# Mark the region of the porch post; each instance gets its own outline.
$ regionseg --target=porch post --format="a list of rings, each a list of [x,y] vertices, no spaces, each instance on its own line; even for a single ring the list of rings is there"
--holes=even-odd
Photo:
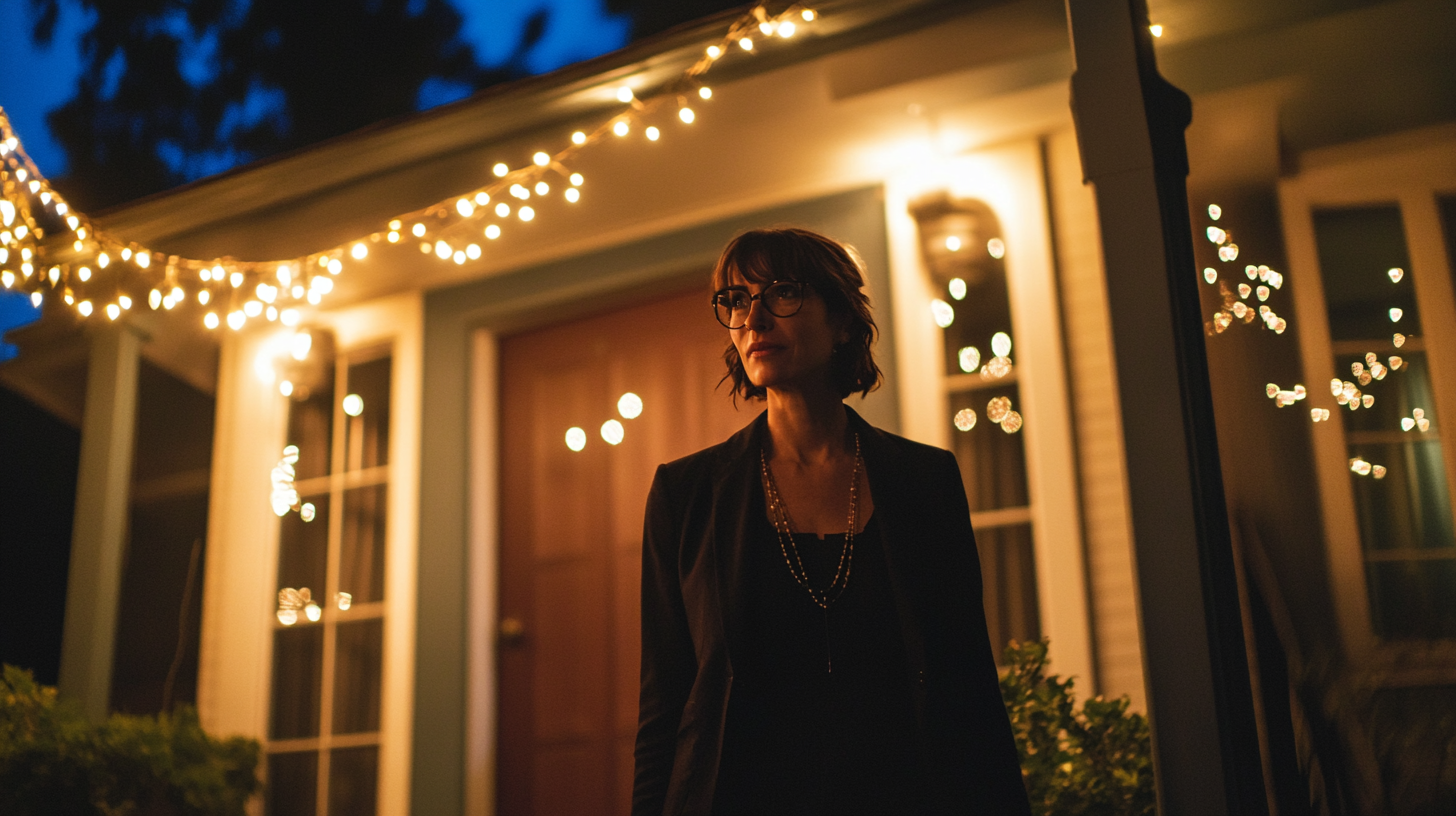
[[[1076,70],[1072,77],[1072,105],[1085,179],[1095,187],[1108,290],[1122,416],[1147,689],[1160,812],[1170,814],[1267,813],[1216,440],[1185,182],[1188,170],[1183,131],[1191,120],[1191,100],[1157,73],[1145,0],[1066,0]]]
[[[101,325],[92,333],[76,495],[72,545],[67,586],[59,680],[60,694],[79,702],[89,719],[97,723],[108,716],[117,611],[127,526],[135,425],[140,339],[135,329],[123,324]]]

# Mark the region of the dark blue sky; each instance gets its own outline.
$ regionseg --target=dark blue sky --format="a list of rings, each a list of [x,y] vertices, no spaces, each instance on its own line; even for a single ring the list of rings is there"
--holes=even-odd
[[[66,170],[65,157],[45,126],[45,113],[71,98],[79,68],[78,39],[90,24],[80,9],[69,4],[59,21],[54,42],[46,49],[37,49],[30,39],[29,0],[0,0],[0,102],[32,158],[46,176],[58,176]],[[626,16],[607,14],[603,0],[451,0],[464,16],[462,36],[474,46],[478,61],[487,66],[503,63],[514,50],[527,18],[541,8],[549,11],[548,26],[538,46],[527,56],[527,66],[533,73],[542,73],[622,47],[629,39],[631,24]],[[39,316],[24,297],[0,291],[0,334]],[[456,95],[448,91],[432,96],[431,103],[451,102]],[[0,362],[12,355],[14,348],[0,342]]]

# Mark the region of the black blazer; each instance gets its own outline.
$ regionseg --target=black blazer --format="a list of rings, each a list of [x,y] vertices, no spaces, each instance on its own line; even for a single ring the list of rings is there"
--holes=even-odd
[[[753,683],[752,668],[735,664],[734,654],[743,654],[741,602],[746,593],[743,542],[749,539],[751,491],[761,490],[759,454],[768,423],[765,413],[725,442],[659,467],[648,498],[643,543],[641,692],[635,755],[634,816],[710,813],[713,801],[729,698],[735,684]],[[983,609],[980,567],[959,469],[951,453],[877,430],[846,408],[858,434],[907,653],[907,685],[913,697],[926,782],[927,812],[1027,814],[1029,809],[1009,722],[1002,702]]]

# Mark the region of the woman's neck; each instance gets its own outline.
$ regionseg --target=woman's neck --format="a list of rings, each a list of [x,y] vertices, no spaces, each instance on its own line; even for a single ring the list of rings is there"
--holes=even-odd
[[[848,416],[842,401],[830,388],[784,390],[769,388],[767,396],[768,405],[769,455],[771,459],[806,465],[824,462],[848,450],[847,434]]]

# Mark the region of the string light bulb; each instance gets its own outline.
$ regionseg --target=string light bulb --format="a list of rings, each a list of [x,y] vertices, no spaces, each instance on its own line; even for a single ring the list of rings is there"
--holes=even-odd
[[[678,115],[682,122],[688,124],[692,124],[695,120],[695,113],[692,108],[684,106],[685,107],[680,108]]]
[[[581,131],[576,131],[572,133],[571,138],[572,144],[581,145],[585,144],[587,138],[585,133]]]
[[[619,102],[624,103],[630,103],[634,98],[634,94],[630,87],[623,86],[618,88],[616,95]]]
[[[544,152],[538,151],[533,156],[533,161],[536,166],[541,167],[547,166],[551,160],[550,156]]]

